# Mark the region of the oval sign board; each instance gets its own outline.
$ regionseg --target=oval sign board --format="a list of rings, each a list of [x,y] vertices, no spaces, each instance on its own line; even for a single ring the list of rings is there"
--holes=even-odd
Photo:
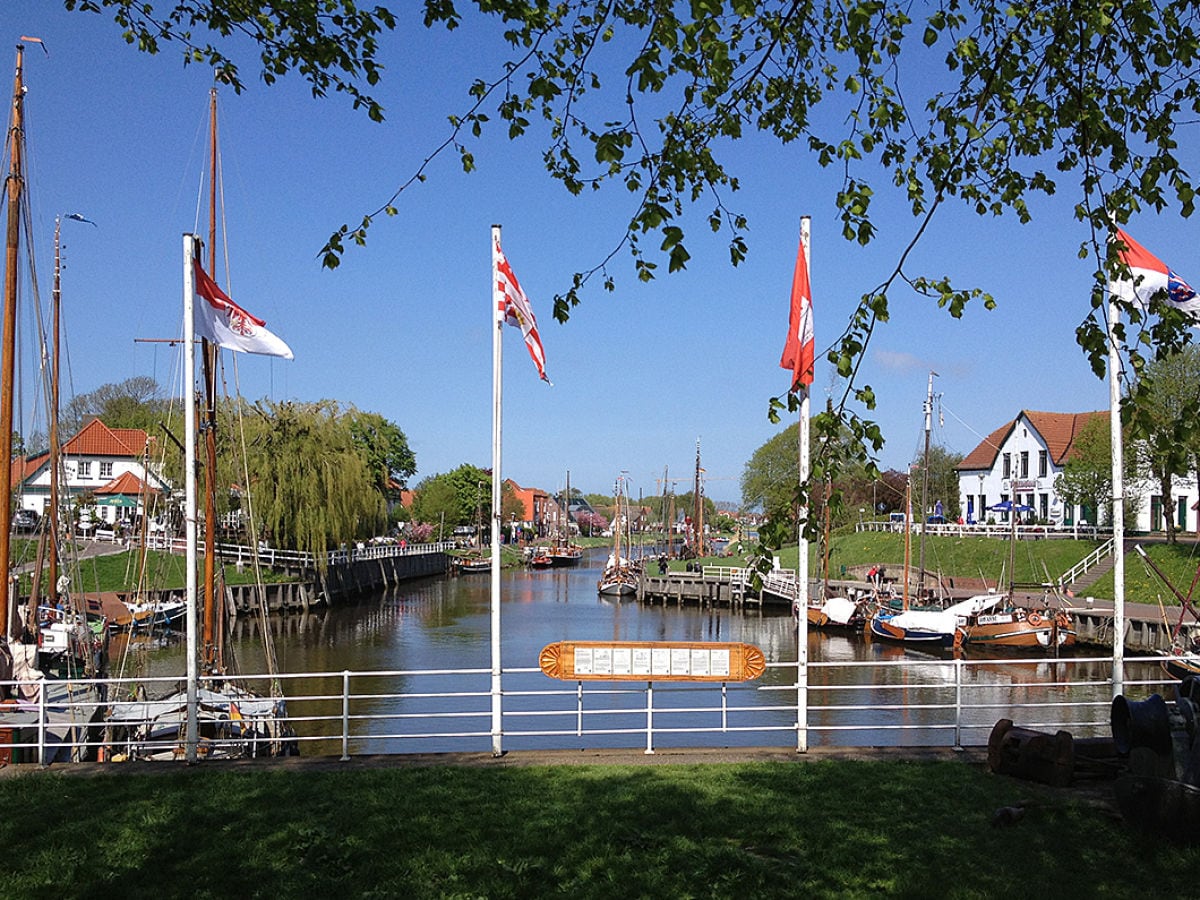
[[[765,670],[765,658],[759,647],[744,643],[698,642],[648,642],[564,641],[546,645],[539,655],[540,668],[546,676],[566,680],[602,680],[738,682],[751,680],[761,676]]]

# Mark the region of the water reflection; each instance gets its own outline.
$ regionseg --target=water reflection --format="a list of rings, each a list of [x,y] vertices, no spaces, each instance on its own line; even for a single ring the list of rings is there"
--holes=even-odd
[[[537,671],[538,654],[545,644],[567,640],[747,642],[761,648],[769,665],[764,677],[748,685],[732,687],[723,702],[719,690],[656,684],[654,707],[705,710],[691,719],[685,711],[656,730],[658,745],[787,745],[795,743],[796,630],[787,608],[732,610],[666,602],[646,604],[597,596],[595,585],[604,556],[597,551],[578,568],[512,571],[503,574],[501,620],[507,746],[638,746],[646,723],[644,686],[590,684],[587,697],[580,701],[574,683],[556,682]],[[353,752],[487,749],[490,708],[490,585],[488,577],[470,575],[409,583],[363,601],[311,614],[274,617],[264,626],[252,616],[237,619],[229,643],[243,671],[266,672],[266,645],[273,646],[281,673],[338,673],[286,681],[290,713],[307,717],[296,729],[307,735],[338,735],[342,726],[340,701],[305,699],[340,693],[342,671],[373,673],[354,679],[352,714],[381,717],[357,725]],[[960,736],[964,743],[981,744],[999,717],[1046,729],[1106,721],[1111,692],[1107,663],[1071,661],[1105,652],[1079,647],[1061,660],[1000,655],[955,657],[952,651],[920,651],[843,634],[810,632],[810,745],[952,744],[956,707],[969,728]],[[184,673],[182,642],[133,642],[131,656],[140,672],[175,676]],[[672,729],[745,719],[742,706],[776,731],[675,733]],[[1160,678],[1153,666],[1127,666],[1128,682]],[[610,735],[572,737],[585,719],[588,729],[609,729]],[[461,739],[410,737],[415,733],[471,735],[469,747]],[[337,753],[339,748],[331,741],[302,752]],[[1163,688],[1149,685],[1130,689],[1131,697]],[[406,691],[443,696],[399,698]],[[418,676],[411,673],[445,670],[456,673]],[[733,713],[711,709],[725,701]],[[535,707],[554,713],[539,719]],[[525,737],[520,732],[556,732]]]

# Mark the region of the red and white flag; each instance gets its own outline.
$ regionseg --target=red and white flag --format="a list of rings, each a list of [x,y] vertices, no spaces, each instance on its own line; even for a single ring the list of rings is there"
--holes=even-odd
[[[498,312],[503,316],[506,323],[517,327],[521,330],[529,353],[542,380],[551,383],[546,375],[544,352],[531,306],[497,240],[495,240],[493,250],[495,269],[497,273],[496,298]]]
[[[1118,228],[1116,238],[1126,246],[1120,253],[1121,260],[1131,269],[1132,280],[1119,281],[1112,286],[1114,294],[1144,309],[1148,307],[1150,299],[1161,292],[1165,302],[1195,318],[1200,318],[1200,299],[1192,288],[1172,270],[1122,230]]]
[[[815,352],[810,279],[803,240],[798,252],[793,276],[788,334],[780,365],[792,372],[792,391],[801,385],[808,387],[813,381]]]
[[[236,351],[294,359],[293,353],[285,342],[266,328],[264,321],[254,316],[236,304],[211,278],[203,269],[198,260],[193,259],[193,265],[196,295],[204,301],[194,303],[194,322],[196,334],[224,348]]]

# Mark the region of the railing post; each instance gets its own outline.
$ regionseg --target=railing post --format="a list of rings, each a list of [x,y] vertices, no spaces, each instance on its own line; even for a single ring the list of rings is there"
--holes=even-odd
[[[47,687],[44,682],[39,688],[38,709],[39,713],[38,730],[38,764],[42,767],[47,767],[46,754],[46,742],[47,720],[46,699]]]
[[[350,697],[350,670],[343,670],[342,720],[342,761],[348,761],[350,757],[348,748],[349,742],[350,713],[349,709]]]
[[[955,751],[962,751],[961,737],[962,729],[962,696],[963,662],[962,657],[956,657],[954,661],[955,665],[955,713],[954,746]]]
[[[653,682],[647,681],[647,718],[646,722],[647,732],[647,741],[645,754],[650,755],[654,754],[653,743]]]

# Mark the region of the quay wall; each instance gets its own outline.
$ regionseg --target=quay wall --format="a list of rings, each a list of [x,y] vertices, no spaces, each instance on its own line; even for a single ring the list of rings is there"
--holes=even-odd
[[[303,613],[325,605],[354,603],[362,596],[375,593],[409,580],[446,574],[448,570],[448,556],[444,551],[365,559],[330,564],[324,575],[312,571],[298,581],[264,583],[262,587],[268,613]],[[227,612],[234,617],[259,612],[260,597],[257,584],[226,585],[225,598]],[[184,599],[184,590],[180,588],[123,594],[121,598],[133,601],[158,602]]]
[[[341,602],[352,602],[362,595],[376,592],[411,579],[444,575],[449,571],[449,557],[446,552],[438,552],[381,557],[376,559],[360,559],[338,564],[330,564],[323,576],[314,573],[322,601],[331,605]]]

